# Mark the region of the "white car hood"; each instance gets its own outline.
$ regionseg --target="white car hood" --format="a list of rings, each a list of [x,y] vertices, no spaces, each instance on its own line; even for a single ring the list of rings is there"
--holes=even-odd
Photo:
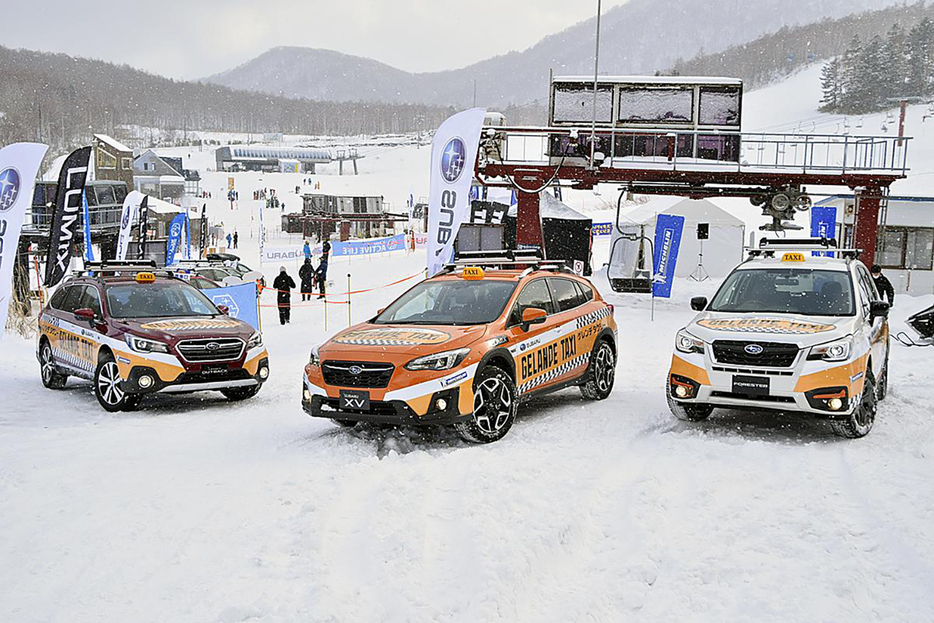
[[[719,339],[724,340],[764,341],[797,344],[800,348],[829,342],[854,333],[857,317],[802,316],[796,314],[716,312],[702,312],[686,327],[687,331],[699,339],[709,343]]]

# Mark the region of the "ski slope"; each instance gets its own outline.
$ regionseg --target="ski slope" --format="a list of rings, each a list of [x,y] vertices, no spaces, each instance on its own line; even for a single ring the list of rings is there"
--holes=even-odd
[[[290,326],[278,325],[273,307],[263,307],[264,338],[270,353],[271,379],[254,400],[229,404],[218,394],[152,397],[135,413],[108,414],[99,408],[88,384],[72,380],[63,392],[42,389],[32,341],[7,334],[0,350],[0,517],[0,620],[5,623],[62,622],[287,623],[373,621],[400,622],[722,622],[934,622],[934,464],[934,383],[930,350],[892,346],[890,393],[868,438],[849,442],[832,436],[827,427],[801,416],[719,411],[701,425],[678,422],[668,412],[663,390],[675,331],[690,320],[689,297],[714,293],[717,283],[676,282],[673,300],[658,300],[652,322],[648,297],[612,293],[600,273],[593,281],[614,307],[621,338],[615,391],[607,401],[585,404],[571,388],[522,407],[519,420],[504,440],[489,446],[468,446],[444,430],[341,429],[300,410],[300,375],[311,348],[348,324],[346,305],[295,302]],[[362,159],[360,177],[319,174],[324,189],[385,195],[393,204],[427,193],[427,150],[404,145]],[[331,259],[331,292],[344,292],[349,272],[354,289],[374,289],[352,298],[352,321],[364,320],[412,284],[384,285],[423,270],[425,254],[400,252],[384,257]],[[255,188],[274,187],[289,205],[302,174],[234,174],[241,199],[232,211],[225,200],[227,174],[206,171],[212,161],[201,153],[204,185],[216,198],[206,202],[212,219],[240,232],[243,259],[257,269]],[[903,330],[905,317],[934,301],[900,296],[892,313],[893,330]],[[607,244],[595,247],[597,266],[607,257]],[[273,232],[271,245],[289,240]],[[279,267],[262,267],[269,278]]]

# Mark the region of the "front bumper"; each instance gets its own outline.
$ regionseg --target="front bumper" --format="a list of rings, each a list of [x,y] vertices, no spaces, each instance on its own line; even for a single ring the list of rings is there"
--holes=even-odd
[[[183,393],[248,387],[260,385],[267,380],[269,373],[268,357],[263,357],[253,366],[218,368],[207,368],[197,372],[184,372],[170,381],[163,380],[155,368],[143,365],[132,366],[122,384],[122,389],[128,394],[149,394],[158,392],[169,393]]]
[[[432,396],[432,405],[438,397],[443,397],[447,402],[447,407],[444,411],[430,410],[423,416],[416,414],[404,400],[379,401],[371,400],[369,410],[340,409],[339,399],[326,396],[313,394],[303,387],[302,407],[305,412],[313,417],[362,422],[403,425],[448,425],[467,420],[472,416],[470,414],[462,415],[457,408],[458,399],[457,388]]]
[[[703,404],[747,410],[769,410],[804,413],[827,419],[840,419],[848,417],[857,406],[862,390],[862,369],[864,362],[858,361],[829,366],[806,361],[802,353],[791,368],[742,368],[719,364],[711,359],[709,353],[686,355],[675,353],[668,378],[668,390],[672,399],[682,404]],[[770,387],[767,395],[755,395],[734,391],[734,375],[751,376],[768,378]],[[842,400],[842,406],[834,411],[827,406],[832,396]],[[679,384],[687,389],[689,397],[685,398],[676,393]]]

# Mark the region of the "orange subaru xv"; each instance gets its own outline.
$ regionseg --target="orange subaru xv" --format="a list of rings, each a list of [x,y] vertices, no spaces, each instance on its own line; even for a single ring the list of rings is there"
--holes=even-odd
[[[461,438],[482,444],[503,438],[514,422],[518,404],[530,396],[576,385],[587,400],[603,400],[612,392],[615,374],[617,329],[612,308],[587,280],[556,266],[537,265],[527,268],[485,268],[475,266],[455,266],[413,287],[370,320],[346,329],[312,351],[303,382],[303,409],[312,416],[329,418],[347,427],[361,421],[406,424],[453,424]]]

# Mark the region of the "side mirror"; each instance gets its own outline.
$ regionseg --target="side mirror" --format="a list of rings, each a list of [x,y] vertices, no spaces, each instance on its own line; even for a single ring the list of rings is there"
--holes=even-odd
[[[528,331],[531,325],[536,324],[544,323],[547,317],[547,313],[544,309],[538,308],[530,307],[523,310],[521,319],[521,323],[523,331]]]
[[[221,304],[216,306],[222,315],[228,315],[229,311],[229,307],[225,305]]]
[[[75,310],[74,314],[77,318],[88,321],[93,321],[95,318],[95,313],[89,308],[81,308],[76,310]]]
[[[870,318],[873,319],[879,317],[888,318],[890,308],[891,307],[890,303],[883,301],[874,301],[870,303]]]
[[[703,311],[707,307],[708,303],[708,299],[705,297],[693,297],[691,300],[691,309],[698,312]]]

